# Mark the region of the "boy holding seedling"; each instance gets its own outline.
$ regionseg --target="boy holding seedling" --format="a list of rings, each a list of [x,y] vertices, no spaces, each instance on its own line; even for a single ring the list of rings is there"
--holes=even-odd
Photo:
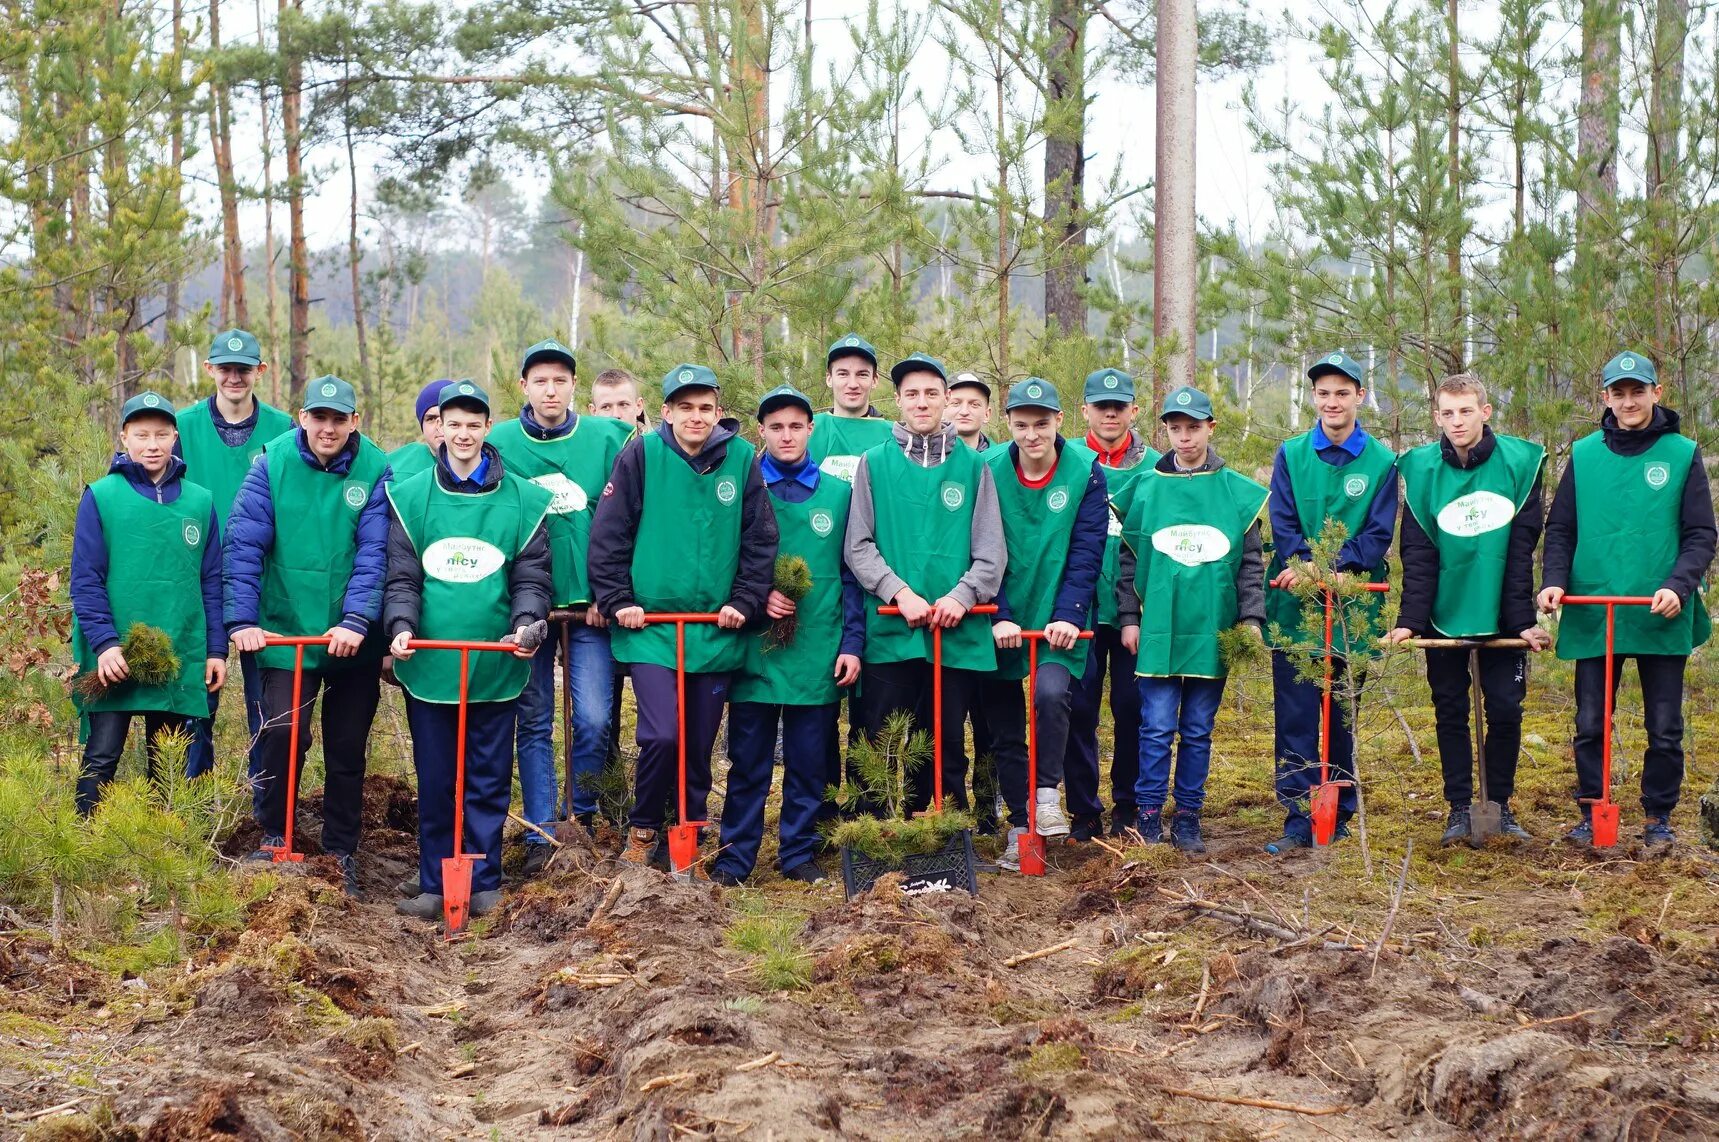
[[[399,912],[431,921],[443,913],[442,862],[457,848],[453,830],[462,683],[458,650],[412,648],[413,639],[514,643],[512,658],[493,651],[470,652],[466,675],[464,833],[459,848],[479,855],[471,876],[470,915],[483,916],[500,903],[502,837],[511,793],[517,701],[530,676],[530,663],[545,627],[554,582],[545,523],[551,493],[506,471],[501,455],[487,441],[491,421],[489,397],[476,383],[462,381],[446,385],[438,400],[445,443],[436,467],[386,487],[391,512],[383,616],[398,679],[405,692],[419,791],[419,874]]]
[[[890,438],[890,422],[879,415],[869,402],[878,378],[878,362],[875,348],[861,336],[850,333],[836,339],[829,347],[826,357],[826,382],[832,392],[833,406],[830,412],[816,414],[809,455],[825,472],[851,484],[861,456],[866,450]]]
[[[547,524],[554,574],[553,606],[572,610],[579,617],[569,628],[565,670],[573,697],[572,786],[565,792],[573,815],[590,828],[596,809],[595,787],[608,751],[609,717],[614,675],[606,621],[592,603],[587,576],[587,543],[594,509],[621,449],[634,433],[623,421],[599,416],[581,416],[574,411],[575,359],[571,350],[552,338],[528,347],[522,360],[520,386],[525,402],[518,419],[499,423],[489,438],[513,474],[524,477],[553,495]],[[556,636],[539,647],[518,711],[518,762],[525,820],[544,829],[557,815],[557,778],[553,742],[555,714],[555,663],[561,640]],[[548,836],[527,829],[524,877],[541,872],[552,851]]]
[[[956,747],[978,680],[997,666],[988,622],[962,620],[973,606],[990,601],[1000,588],[1008,557],[994,480],[980,455],[961,443],[953,425],[944,423],[947,379],[941,362],[916,352],[896,364],[890,371],[903,421],[892,428],[892,440],[869,449],[857,464],[846,535],[846,560],[866,593],[867,653],[862,675],[865,732],[876,742],[892,714],[905,710],[918,730],[931,731],[934,688],[931,627],[942,628],[944,785],[959,809],[967,809],[965,762]],[[931,803],[935,786],[931,765],[916,770],[908,810],[915,813]],[[876,614],[883,603],[901,608],[898,616]]]
[[[1122,528],[1118,516],[1106,511],[1107,534],[1094,611],[1095,626],[1084,671],[1078,681],[1070,716],[1070,740],[1064,769],[1073,840],[1087,842],[1104,832],[1097,734],[1107,672],[1110,678],[1109,705],[1113,722],[1111,781],[1113,805],[1110,835],[1120,836],[1137,822],[1134,794],[1138,774],[1141,709],[1134,654],[1122,646],[1117,622],[1116,587]],[[1138,413],[1132,377],[1116,368],[1095,371],[1084,380],[1084,413],[1088,428],[1085,445],[1095,456],[1111,497],[1117,495],[1161,457],[1132,427]]]
[[[758,413],[764,452],[758,464],[780,532],[778,566],[786,559],[802,560],[810,585],[797,600],[773,587],[764,609],[773,626],[746,642],[746,663],[733,679],[729,720],[729,769],[718,856],[711,878],[730,887],[744,882],[756,866],[779,731],[784,762],[778,860],[784,878],[811,883],[823,878],[814,858],[821,847],[817,829],[826,787],[840,782],[829,770],[829,758],[837,755],[840,694],[859,679],[865,634],[862,592],[844,564],[842,555],[851,486],[821,471],[806,453],[814,417],[809,397],[786,384],[764,394]]]
[[[114,778],[133,716],[145,717],[149,777],[156,778],[159,735],[208,717],[211,696],[224,684],[228,642],[221,612],[221,552],[219,519],[209,490],[184,480],[185,464],[173,454],[178,435],[173,407],[156,392],[144,392],[127,400],[121,410],[120,451],[113,457],[108,474],[85,489],[76,515],[70,579],[73,658],[96,692],[77,701],[86,723],[85,753],[76,791],[77,812],[86,816],[95,810],[102,786]],[[134,625],[150,624],[167,635],[179,667],[174,673],[166,662],[152,663],[163,677],[133,680],[123,640]]]
[[[1019,869],[1020,837],[1025,833],[1027,798],[1034,798],[1037,834],[1046,837],[1067,836],[1070,827],[1058,799],[1074,689],[1088,665],[1088,653],[1078,636],[1091,627],[1094,593],[1102,565],[1109,512],[1105,480],[1092,453],[1082,445],[1062,439],[1060,399],[1053,384],[1040,378],[1028,378],[1010,387],[1004,405],[1012,443],[992,450],[986,457],[996,491],[1008,549],[1008,563],[991,631],[998,650],[998,677],[982,690],[987,722],[996,743],[999,784],[1011,815],[1007,846],[999,862],[1004,868]],[[1028,652],[1022,645],[1022,630],[1044,631],[1032,701],[1036,728],[1036,782],[1028,788],[1028,729],[1019,680],[1028,675]]]
[[[1542,612],[1556,611],[1565,595],[1652,596],[1652,607],[1623,606],[1615,608],[1614,654],[1635,659],[1642,694],[1648,743],[1641,775],[1641,803],[1647,819],[1643,839],[1650,850],[1667,850],[1675,840],[1669,818],[1679,799],[1684,770],[1682,705],[1684,667],[1693,648],[1708,641],[1711,624],[1698,586],[1715,554],[1716,527],[1706,474],[1695,440],[1681,434],[1679,414],[1660,405],[1662,393],[1653,362],[1639,352],[1623,351],[1602,370],[1602,429],[1574,443],[1547,520],[1543,588],[1537,601]],[[1579,798],[1599,798],[1602,792],[1602,743],[1605,701],[1605,608],[1592,605],[1571,607],[1560,616],[1557,656],[1576,661],[1576,732],[1574,746]],[[1593,843],[1591,808],[1583,803],[1583,820],[1567,834],[1571,842]],[[1611,679],[1614,695],[1621,670]]]
[[[1519,636],[1537,651],[1550,645],[1549,635],[1535,624],[1532,557],[1543,525],[1541,481],[1545,450],[1530,441],[1493,432],[1487,423],[1493,411],[1481,380],[1471,374],[1457,374],[1442,381],[1434,395],[1435,420],[1442,434],[1438,440],[1403,453],[1398,463],[1406,508],[1399,523],[1403,586],[1396,627],[1386,636],[1395,644],[1420,636],[1467,639]],[[1451,845],[1469,841],[1474,764],[1470,731],[1470,649],[1429,647],[1425,653],[1449,816],[1441,843]],[[1521,737],[1522,707],[1526,694],[1526,651],[1508,648],[1480,648],[1477,657],[1486,724],[1484,748],[1487,796],[1501,805],[1500,831],[1519,840],[1529,836],[1510,810]]]
[[[1339,351],[1321,357],[1306,371],[1318,420],[1309,432],[1284,441],[1276,453],[1270,487],[1269,515],[1274,549],[1268,568],[1268,620],[1282,635],[1272,654],[1275,731],[1275,790],[1286,817],[1281,838],[1265,846],[1272,855],[1314,844],[1309,802],[1320,772],[1323,687],[1303,673],[1323,658],[1324,594],[1297,595],[1293,588],[1317,577],[1310,569],[1311,547],[1331,521],[1343,526],[1345,537],[1330,570],[1377,584],[1388,580],[1387,556],[1395,528],[1397,487],[1396,456],[1358,423],[1357,415],[1366,398],[1365,370],[1349,355]],[[1333,625],[1333,680],[1348,676],[1350,657],[1376,634],[1382,599],[1375,594],[1338,603]],[[1332,780],[1355,782],[1351,704],[1333,694],[1328,747]],[[1336,838],[1344,837],[1359,800],[1355,785],[1339,786]]]
[[[711,753],[728,694],[730,674],[744,663],[746,647],[739,628],[765,614],[777,552],[777,524],[751,446],[738,437],[738,422],[719,416],[719,381],[707,367],[681,363],[663,377],[662,425],[623,448],[597,508],[589,545],[589,579],[599,608],[611,622],[614,657],[630,664],[638,711],[638,760],[628,842],[621,859],[632,864],[652,863],[665,822],[665,808],[676,795],[678,762],[676,630],[672,623],[646,625],[648,612],[717,613],[717,622],[686,625],[684,670],[687,808],[691,820],[703,820],[711,782]]]
[[[440,390],[452,381],[448,379],[440,379],[427,383],[417,396],[415,403],[415,415],[420,428],[420,438],[403,445],[387,455],[391,480],[402,481],[433,467],[437,461],[442,443],[439,401]]]
[[[380,667],[384,646],[380,624],[389,528],[385,485],[390,473],[385,455],[360,432],[355,393],[345,380],[328,375],[307,383],[298,428],[271,441],[244,481],[233,506],[225,550],[225,616],[235,648],[256,655],[261,668],[265,721],[259,741],[261,801],[256,814],[265,839],[251,859],[271,861],[285,834],[292,717],[299,719],[297,776],[301,777],[311,741],[311,710],[321,692],[325,783],[321,848],[339,861],[347,894],[358,894],[357,858],[369,730],[379,701]],[[299,702],[294,714],[294,647],[265,647],[265,635],[328,636],[329,646],[304,646]]]
[[[1148,844],[1165,840],[1163,810],[1171,789],[1171,744],[1179,738],[1174,775],[1174,805],[1168,839],[1183,852],[1204,853],[1201,818],[1211,754],[1211,735],[1228,673],[1218,635],[1239,624],[1258,640],[1265,620],[1262,546],[1258,519],[1269,495],[1266,488],[1227,467],[1210,443],[1216,423],[1209,397],[1189,385],[1168,391],[1160,414],[1173,450],[1111,500],[1124,524],[1116,590],[1123,648],[1136,654],[1142,708],[1136,830]]]

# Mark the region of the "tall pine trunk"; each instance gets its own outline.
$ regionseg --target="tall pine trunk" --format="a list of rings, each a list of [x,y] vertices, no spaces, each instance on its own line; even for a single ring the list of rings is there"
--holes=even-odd
[[[288,400],[295,403],[305,384],[308,355],[309,316],[309,261],[304,220],[305,188],[302,169],[302,144],[300,124],[302,97],[303,67],[296,44],[289,45],[277,26],[277,39],[282,49],[283,65],[282,117],[287,180],[290,234],[289,241],[289,323],[290,351],[288,369]],[[278,15],[284,20],[290,11],[296,15],[300,0],[279,0]]]
[[[1195,227],[1195,74],[1198,50],[1197,19],[1193,0],[1159,0],[1157,15],[1157,118],[1156,151],[1157,188],[1154,215],[1154,331],[1162,367],[1154,372],[1153,408],[1161,407],[1165,391],[1176,386],[1192,384],[1195,378],[1197,279],[1197,239]]]
[[[239,224],[237,187],[232,154],[230,100],[217,72],[210,80],[211,101],[209,109],[213,158],[215,164],[221,208],[223,241],[223,324],[247,327],[249,322],[244,276],[243,240]],[[220,49],[220,0],[210,0],[210,34],[211,52],[218,56]]]
[[[277,277],[278,271],[273,209],[275,196],[272,178],[272,129],[270,117],[269,85],[266,81],[258,84],[260,119],[260,146],[263,182],[265,275],[267,312],[265,317],[266,335],[265,360],[278,361],[278,321],[279,307]],[[262,0],[254,0],[259,48],[267,47]],[[271,404],[280,405],[281,370],[277,367],[269,370]]]
[[[1084,332],[1087,323],[1084,293],[1087,236],[1084,210],[1085,42],[1086,0],[1049,0],[1046,60],[1048,87],[1044,165],[1044,219],[1050,244],[1044,277],[1046,323],[1064,334]]]

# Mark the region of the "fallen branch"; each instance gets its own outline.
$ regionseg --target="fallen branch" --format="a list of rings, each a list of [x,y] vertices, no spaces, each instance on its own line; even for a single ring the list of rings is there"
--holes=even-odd
[[[1401,710],[1392,705],[1392,710],[1404,734],[1417,766],[1424,765],[1424,761],[1417,742]]]
[[[1210,964],[1205,962],[1202,966],[1202,976],[1200,989],[1196,1004],[1190,1019],[1191,1023],[1198,1024],[1207,1002],[1211,980]]]
[[[682,1072],[673,1074],[660,1076],[646,1081],[640,1085],[638,1089],[639,1093],[649,1093],[653,1091],[698,1078],[696,1072]]]
[[[1201,1101],[1279,1111],[1317,1117],[1346,1113],[1350,1108],[1346,1105],[1324,1108],[1310,1107],[1267,1100],[1235,1096],[1214,1095],[1181,1088],[1157,1087],[1162,1093],[1191,1098]]]
[[[546,840],[557,849],[562,848],[562,842],[556,839],[552,834],[541,827],[526,820],[511,812],[507,813],[508,818],[530,831],[535,833]]]
[[[1513,1005],[1501,999],[1462,985],[1458,991],[1459,998],[1472,1009],[1481,1014],[1491,1016],[1506,1016],[1516,1013]]]
[[[68,1101],[45,1108],[27,1113],[6,1116],[14,1121],[32,1121],[71,1111],[92,1096],[79,1096]]]
[[[1398,915],[1410,865],[1413,843],[1412,838],[1407,841],[1401,870],[1393,895],[1391,906],[1374,951],[1369,977],[1370,981],[1376,973],[1380,957],[1393,928]]]
[[[1199,898],[1183,896],[1166,889],[1159,888],[1161,895],[1186,907],[1230,921],[1256,933],[1294,945],[1310,943],[1309,935],[1252,913],[1232,908]],[[1365,951],[1365,946],[1351,942],[1324,940],[1317,945],[1324,950]]]
[[[757,1059],[739,1065],[734,1068],[735,1073],[743,1073],[761,1069],[779,1061],[781,1057],[779,1052],[773,1051]]]
[[[1598,1014],[1601,1009],[1586,1009],[1581,1011],[1558,1017],[1529,1021],[1519,1015],[1520,1024],[1523,1029],[1536,1028],[1584,1019],[1588,1016]]]
[[[624,882],[618,876],[610,885],[604,896],[592,913],[585,926],[588,930],[594,927],[618,901],[624,889]]]
[[[1079,940],[1072,938],[1058,944],[1010,957],[1004,961],[1004,966],[1012,968],[1033,960],[1041,959],[1060,952],[1077,948]]]

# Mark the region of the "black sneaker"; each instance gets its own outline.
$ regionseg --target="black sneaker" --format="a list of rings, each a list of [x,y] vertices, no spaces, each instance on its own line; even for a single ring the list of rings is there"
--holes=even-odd
[[[1134,828],[1144,843],[1149,844],[1161,843],[1165,840],[1162,810],[1158,809],[1140,810],[1137,816]]]
[[[1281,855],[1296,849],[1312,847],[1312,838],[1299,832],[1287,830],[1282,836],[1265,846],[1265,852],[1270,855]]]
[[[1207,851],[1201,835],[1200,816],[1197,812],[1178,810],[1171,817],[1171,843],[1178,849],[1189,854],[1202,854]]]
[[[357,898],[360,894],[360,889],[355,854],[349,853],[336,854],[338,864],[342,875],[343,890],[347,896]]]
[[[396,910],[399,914],[433,922],[442,919],[444,910],[443,896],[436,894],[420,893],[409,899],[400,901],[396,906]]]
[[[533,879],[543,872],[553,855],[553,847],[546,843],[538,844],[526,843],[526,855],[519,874],[521,879]]]
[[[1071,841],[1079,843],[1089,843],[1104,833],[1104,823],[1101,815],[1086,816],[1078,815],[1072,821],[1069,837]]]
[[[1119,805],[1114,809],[1109,830],[1109,835],[1114,838],[1122,837],[1132,828],[1137,827],[1138,812],[1131,807]]]
[[[1567,842],[1574,844],[1592,846],[1594,837],[1592,825],[1590,817],[1585,812],[1582,819],[1576,826],[1566,832],[1563,839]]]
[[[243,859],[247,862],[264,863],[273,862],[275,857],[274,849],[278,849],[284,845],[284,837],[277,835],[265,835],[259,844],[258,848]]]
[[[722,868],[718,868],[711,871],[709,878],[711,882],[723,887],[741,887],[745,882],[744,878],[732,872]]]
[[[1532,836],[1520,823],[1513,813],[1507,803],[1500,806],[1500,830],[1501,834],[1516,840],[1532,840]]]
[[[806,861],[782,872],[783,879],[809,884],[823,883],[826,878],[823,872],[818,865],[811,861]]]
[[[1649,817],[1643,835],[1643,840],[1647,848],[1657,850],[1669,850],[1675,842],[1675,834],[1670,825],[1669,815],[1657,815]]]
[[[1451,805],[1446,827],[1441,838],[1441,846],[1450,847],[1468,842],[1471,832],[1471,807],[1467,805]]]

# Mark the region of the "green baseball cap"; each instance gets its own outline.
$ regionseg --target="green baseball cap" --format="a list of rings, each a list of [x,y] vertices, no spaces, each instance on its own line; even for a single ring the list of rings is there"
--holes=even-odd
[[[352,386],[337,376],[325,375],[309,382],[306,387],[302,410],[309,411],[319,409],[327,409],[351,415],[356,411],[356,397]]]
[[[862,337],[854,333],[848,333],[838,338],[830,344],[826,357],[826,368],[841,356],[862,356],[870,361],[874,369],[878,366],[877,352],[874,346]]]
[[[1135,398],[1133,377],[1117,368],[1106,368],[1090,373],[1084,381],[1083,400],[1087,403],[1131,403]]]
[[[569,369],[576,372],[576,360],[572,350],[557,340],[552,338],[540,341],[528,347],[525,351],[521,361],[520,372],[522,378],[532,365],[543,360],[557,360],[566,364]]]
[[[1658,385],[1657,373],[1654,363],[1643,353],[1627,350],[1615,356],[1604,365],[1602,372],[1602,387],[1608,387],[1620,381],[1633,380],[1649,385]]]
[[[1215,420],[1210,400],[1208,396],[1194,387],[1184,385],[1178,386],[1167,393],[1160,414],[1160,421],[1172,414],[1182,414],[1196,419]]]
[[[990,385],[973,372],[959,372],[949,381],[948,386],[949,391],[962,387],[971,387],[984,391],[987,403],[991,398],[993,392]]]
[[[254,335],[242,329],[232,329],[216,334],[212,340],[207,359],[208,363],[217,365],[230,363],[256,366],[261,363],[260,343]]]
[[[1318,357],[1305,372],[1309,382],[1329,373],[1337,373],[1346,376],[1355,382],[1358,387],[1366,387],[1366,373],[1364,367],[1340,349]]]
[[[483,388],[469,379],[450,382],[443,386],[438,397],[438,408],[444,409],[451,404],[462,401],[480,404],[488,415],[492,410],[489,397]]]
[[[720,392],[721,386],[715,373],[707,367],[690,363],[682,363],[670,369],[662,379],[662,394],[665,401],[671,400],[677,392],[686,388],[708,388]]]
[[[786,405],[797,405],[803,407],[809,417],[813,412],[812,402],[808,396],[790,384],[783,384],[769,391],[761,398],[757,415],[760,421],[771,412]]]
[[[157,414],[165,416],[177,424],[175,408],[167,399],[154,391],[145,391],[130,398],[123,404],[121,414],[121,427],[135,417],[145,414]]]
[[[1062,412],[1058,392],[1053,384],[1041,378],[1030,377],[1011,386],[1008,391],[1005,404],[1005,412],[1019,408],[1039,408]]]
[[[925,353],[915,352],[897,362],[889,372],[893,384],[898,388],[905,374],[915,371],[929,371],[934,373],[947,383],[947,374],[941,361]]]

